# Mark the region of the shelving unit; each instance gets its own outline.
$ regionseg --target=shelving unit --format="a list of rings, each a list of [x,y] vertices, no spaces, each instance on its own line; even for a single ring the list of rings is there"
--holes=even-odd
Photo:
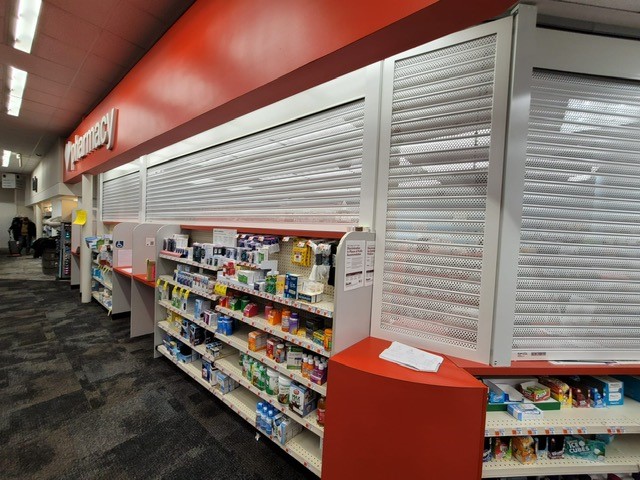
[[[117,269],[131,267],[132,251],[132,234],[133,230],[137,224],[129,222],[117,223],[113,228],[113,266],[117,274],[113,276],[114,280],[113,301],[114,306],[113,311],[114,314],[123,314],[131,311],[131,278]]]
[[[81,226],[71,223],[71,258],[70,281],[71,287],[75,287],[80,285],[80,253],[79,255],[81,239]]]
[[[325,436],[325,427],[317,424],[314,412],[302,417],[278,403],[276,398],[260,390],[242,375],[242,369],[239,365],[239,353],[246,354],[278,372],[324,396],[328,395],[328,384],[318,385],[303,377],[300,372],[291,370],[267,357],[264,351],[251,351],[248,347],[248,334],[251,329],[258,329],[326,357],[330,356],[369,335],[370,310],[372,290],[371,286],[364,286],[346,293],[344,262],[347,242],[353,241],[363,245],[374,240],[373,233],[351,232],[343,235],[336,256],[336,285],[325,291],[329,298],[314,304],[257,291],[231,278],[218,276],[216,291],[232,290],[246,294],[262,305],[267,301],[300,310],[301,318],[310,314],[332,319],[333,347],[330,351],[308,339],[282,331],[279,325],[270,325],[263,316],[244,317],[243,313],[219,306],[215,307],[218,312],[237,319],[244,325],[231,335],[216,333],[214,328],[195,318],[191,312],[185,312],[175,307],[168,300],[157,300],[156,305],[156,337],[157,355],[168,355],[162,344],[162,334],[166,332],[187,344],[187,340],[179,339],[179,332],[170,328],[165,319],[168,312],[172,312],[214,333],[215,337],[239,352],[214,360],[214,366],[238,382],[240,386],[229,394],[221,396],[224,402],[251,423],[255,425],[255,408],[259,399],[263,399],[304,427],[303,433],[294,437],[283,449],[318,475],[322,474],[321,445]],[[199,268],[202,273],[220,270],[216,267],[198,263],[165,253],[160,249],[162,239],[174,233],[185,233],[176,226],[163,232],[158,232],[157,273],[158,290],[167,288],[171,292],[184,292],[214,301],[218,301],[219,295],[201,292],[180,284],[172,278],[177,264],[184,264]],[[309,276],[310,266],[306,269],[288,264],[291,254],[291,242],[282,242],[278,261],[279,271],[297,273],[304,277]],[[203,382],[195,368],[189,373],[209,390],[215,393],[215,389]],[[191,347],[202,355],[207,355],[204,346]],[[237,265],[253,268],[260,266],[236,261]],[[241,398],[243,403],[225,402],[230,399]],[[200,229],[197,241],[206,241]],[[192,367],[179,367],[186,371]]]
[[[483,465],[482,478],[491,478],[513,476],[579,474],[616,473],[637,473],[640,469],[640,437],[634,436],[616,437],[612,444],[607,446],[605,462],[596,462],[580,459],[567,458],[554,460],[543,458],[539,459],[534,463],[525,465],[516,460],[488,462]]]
[[[640,434],[640,403],[626,396],[624,405],[605,408],[572,408],[550,411],[545,411],[542,419],[519,421],[506,412],[487,412],[485,436],[551,435],[594,434]]]
[[[178,361],[170,355],[164,346],[157,346],[157,351],[175,364],[203,387],[219,399],[251,425],[255,425],[255,407],[259,400],[255,394],[243,388],[238,388],[228,393],[223,395],[216,386],[208,383],[201,376],[201,361],[186,364]],[[315,435],[308,431],[304,431],[283,445],[272,436],[268,436],[261,432],[261,436],[268,438],[319,477],[321,473],[321,452]]]
[[[71,254],[72,250],[71,227],[71,223],[67,222],[61,223],[58,242],[58,247],[59,257],[57,278],[63,280],[70,279],[71,275],[72,261]]]
[[[92,292],[92,298],[93,298],[102,306],[107,310],[110,315],[111,313],[112,307],[106,302],[101,293],[97,292],[93,291],[95,292]]]

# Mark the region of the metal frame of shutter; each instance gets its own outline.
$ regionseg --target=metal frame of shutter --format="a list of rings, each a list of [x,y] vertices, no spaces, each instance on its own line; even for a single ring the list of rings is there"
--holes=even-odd
[[[109,180],[102,181],[101,194],[101,221],[138,221],[141,209],[142,181],[140,170]]]
[[[372,335],[478,361],[490,362],[503,162],[509,86],[511,45],[513,20],[509,17],[448,36],[384,61],[380,153],[376,223],[377,236]]]

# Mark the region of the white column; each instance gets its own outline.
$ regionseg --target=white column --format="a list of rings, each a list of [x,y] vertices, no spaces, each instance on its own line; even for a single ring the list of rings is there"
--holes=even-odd
[[[36,236],[33,240],[35,241],[37,238],[41,238],[42,237],[43,229],[42,210],[39,204],[34,204],[33,208],[34,210],[34,222],[36,226]]]
[[[80,246],[80,279],[81,299],[82,303],[89,303],[91,300],[91,252],[83,238],[93,236],[93,175],[82,174],[82,197],[81,208],[86,211],[86,222],[82,227]]]

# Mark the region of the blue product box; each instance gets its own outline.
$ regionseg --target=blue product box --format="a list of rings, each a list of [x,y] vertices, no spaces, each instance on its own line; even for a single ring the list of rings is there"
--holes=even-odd
[[[624,394],[629,397],[635,400],[640,402],[640,376],[624,375],[613,375],[612,377],[623,382]]]
[[[202,378],[208,382],[212,381],[211,380],[212,368],[212,363],[204,359],[202,361]]]
[[[284,294],[285,298],[289,298],[296,299],[298,292],[298,285],[299,275],[295,274],[291,274],[287,273],[285,277],[285,289]]]
[[[198,320],[203,320],[204,318],[205,312],[210,310],[211,306],[211,301],[199,298],[196,298],[194,305],[194,318]]]
[[[603,399],[605,404],[611,406],[624,405],[624,382],[610,376],[591,376],[584,379],[588,384],[592,385],[599,389],[602,393]]]

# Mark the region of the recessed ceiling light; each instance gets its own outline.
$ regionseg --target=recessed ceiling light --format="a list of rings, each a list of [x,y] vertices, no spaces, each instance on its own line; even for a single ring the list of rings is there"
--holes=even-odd
[[[24,89],[26,85],[27,77],[27,72],[10,66],[10,88],[7,108],[7,112],[9,115],[18,116],[20,111]]]
[[[18,7],[18,14],[16,22],[14,48],[29,53],[31,52],[32,44],[35,36],[35,32],[41,7],[41,0],[20,0]]]

